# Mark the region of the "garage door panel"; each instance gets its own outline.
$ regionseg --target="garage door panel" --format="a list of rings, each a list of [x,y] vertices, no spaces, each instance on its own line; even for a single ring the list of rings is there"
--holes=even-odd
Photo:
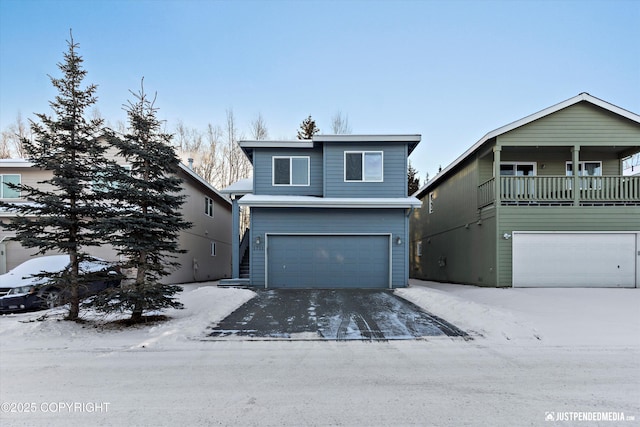
[[[513,287],[636,287],[636,235],[632,233],[523,233],[513,232]]]
[[[341,287],[371,287],[378,288],[389,287],[389,237],[385,235],[366,236],[358,235],[269,235],[268,240],[268,275],[267,279],[269,287],[324,288]]]

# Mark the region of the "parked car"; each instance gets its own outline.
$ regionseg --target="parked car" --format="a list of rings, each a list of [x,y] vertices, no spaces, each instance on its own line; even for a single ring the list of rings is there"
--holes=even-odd
[[[55,255],[33,258],[19,265],[7,273],[0,275],[0,312],[9,312],[33,310],[51,308],[68,302],[69,292],[65,286],[61,286],[50,281],[45,277],[32,277],[36,275],[49,273],[54,275],[70,268],[70,259],[68,255]],[[97,274],[96,280],[79,287],[78,291],[81,298],[96,294],[105,289],[119,286],[121,275],[118,267],[106,261],[96,258],[81,262],[80,267],[81,274]]]

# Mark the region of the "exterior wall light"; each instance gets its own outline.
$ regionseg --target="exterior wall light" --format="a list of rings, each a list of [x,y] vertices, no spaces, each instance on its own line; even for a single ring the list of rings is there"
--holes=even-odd
[[[260,245],[261,241],[260,236],[257,236],[255,240],[256,245]]]
[[[504,233],[503,237],[505,240],[509,240],[512,236],[512,235],[508,233]]]
[[[398,236],[396,240],[396,244],[399,245],[403,244],[402,243],[402,241],[400,237]]]

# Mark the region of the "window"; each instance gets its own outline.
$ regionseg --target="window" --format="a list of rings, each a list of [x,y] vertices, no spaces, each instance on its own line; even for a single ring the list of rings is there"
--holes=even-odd
[[[602,176],[602,162],[598,161],[582,161],[578,163],[578,176]],[[566,176],[573,176],[573,162],[566,162]]]
[[[309,157],[293,157],[273,157],[273,186],[309,186]]]
[[[383,151],[373,151],[353,152],[345,152],[344,165],[344,180],[354,182],[383,182]]]
[[[416,242],[416,255],[419,257],[423,256],[422,255],[422,242],[420,241],[418,242]]]
[[[211,242],[211,256],[216,256],[216,242]]]
[[[205,214],[208,216],[213,217],[214,215],[214,208],[213,199],[209,198],[210,197],[205,197]]]
[[[501,162],[500,167],[500,176],[536,176],[536,163],[505,162]]]
[[[0,175],[0,183],[1,181],[0,190],[0,198],[7,199],[19,199],[21,195],[19,190],[13,189],[8,186],[8,184],[15,184],[17,185],[21,183],[21,175],[17,174],[8,174],[4,175]]]
[[[598,177],[602,176],[602,162],[598,161],[580,161],[578,164],[578,176],[586,177],[580,180],[580,189],[602,189],[602,180],[598,178],[586,178],[589,177]],[[566,176],[573,176],[573,162],[568,161],[566,164]],[[573,184],[570,180],[566,185],[570,190]]]
[[[520,179],[514,179],[502,180],[501,184],[502,188],[502,197],[507,199],[525,197],[533,197],[535,190],[535,181],[524,178]],[[500,175],[508,177],[531,177],[536,176],[536,162],[501,162],[500,167]]]
[[[428,210],[429,214],[432,214],[434,211],[434,202],[436,198],[436,196],[434,192],[430,192],[428,198]]]
[[[125,185],[120,181],[109,181],[107,174],[103,171],[99,171],[94,174],[95,178],[91,183],[91,186],[94,191],[107,191],[111,189],[119,189],[124,188]],[[132,166],[128,164],[120,165],[123,170],[127,171],[127,175],[132,175]]]

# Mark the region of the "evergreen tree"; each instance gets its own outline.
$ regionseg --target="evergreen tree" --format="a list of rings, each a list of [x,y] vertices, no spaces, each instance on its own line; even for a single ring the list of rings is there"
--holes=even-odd
[[[313,136],[321,130],[316,126],[315,120],[312,119],[311,115],[309,115],[308,118],[304,119],[300,126],[300,128],[297,133],[297,139],[303,140],[307,140],[312,139]]]
[[[172,260],[176,254],[186,252],[178,247],[178,236],[180,231],[190,228],[191,224],[183,220],[181,209],[185,198],[180,193],[182,180],[177,176],[179,160],[171,144],[172,135],[161,132],[161,123],[157,118],[157,110],[154,106],[155,100],[148,99],[143,86],[138,94],[133,93],[136,102],[129,101],[127,108],[129,132],[121,138],[113,136],[111,143],[125,159],[132,168],[114,167],[107,172],[109,185],[105,185],[103,189],[113,201],[113,212],[105,221],[105,233],[111,236],[110,241],[124,260],[122,267],[135,272],[135,277],[124,282],[120,287],[99,295],[91,303],[98,309],[105,312],[131,312],[130,322],[135,323],[142,321],[144,312],[166,309],[170,307],[181,308],[182,304],[173,297],[182,289],[178,286],[159,283],[178,264]]]
[[[39,123],[31,121],[33,140],[24,138],[22,142],[26,156],[37,168],[52,172],[52,177],[38,183],[38,188],[23,184],[9,185],[13,189],[20,191],[21,197],[30,203],[1,203],[4,207],[16,213],[10,222],[3,225],[7,230],[15,231],[17,240],[25,247],[37,249],[37,254],[55,252],[70,255],[70,268],[61,274],[48,277],[60,290],[64,285],[68,291],[70,306],[67,319],[76,320],[79,314],[79,287],[96,278],[80,275],[80,263],[87,258],[86,247],[100,245],[96,230],[103,212],[101,195],[93,190],[93,179],[105,163],[105,146],[100,143],[97,137],[104,123],[100,118],[86,119],[87,109],[96,103],[96,85],[81,86],[87,72],[82,68],[83,58],[77,54],[78,45],[70,34],[67,51],[64,55],[64,61],[57,65],[64,76],[50,79],[58,94],[50,104],[53,115],[36,114]]]
[[[411,162],[409,162],[408,169],[408,196],[412,195],[420,189],[420,180],[418,176],[417,170],[411,165]]]

